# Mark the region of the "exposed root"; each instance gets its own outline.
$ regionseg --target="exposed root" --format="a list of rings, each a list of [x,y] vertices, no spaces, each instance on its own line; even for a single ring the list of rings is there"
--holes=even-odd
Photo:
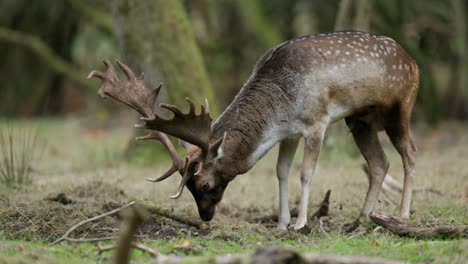
[[[424,227],[412,225],[402,222],[388,214],[382,212],[374,211],[369,214],[370,219],[377,224],[385,228],[391,232],[397,235],[406,237],[410,237],[420,239],[429,239],[440,238],[444,239],[463,238],[468,238],[468,226],[448,226],[428,227]]]
[[[195,227],[200,230],[208,230],[210,227],[208,223],[202,221],[189,216],[187,216],[183,214],[175,212],[172,212],[171,210],[160,207],[150,202],[146,201],[139,201],[138,203],[151,214],[156,214],[173,220],[186,225]]]
[[[262,223],[277,222],[279,218],[277,214],[272,214],[267,216],[255,218],[253,221],[258,223]],[[299,212],[297,208],[294,208],[290,210],[290,213],[291,217],[297,217]]]
[[[132,242],[131,244],[131,248],[137,249],[143,252],[148,254],[154,258],[158,257],[158,253],[154,250],[150,248],[145,246],[146,245],[139,244]],[[117,248],[117,245],[113,244],[114,245],[107,245],[105,246],[97,245],[98,249],[97,255],[100,255],[105,252],[113,250]]]
[[[382,185],[382,190],[386,195],[389,200],[394,204],[397,204],[386,194],[388,193],[401,194],[403,190],[402,185],[401,183],[394,179],[391,175],[387,173],[384,179],[384,181]],[[428,192],[438,195],[444,194],[440,191],[433,188],[414,188],[413,191],[414,193],[421,192],[423,193]],[[370,177],[369,172],[369,170],[367,164],[362,164],[362,168],[363,170],[366,174],[368,178]]]
[[[329,202],[330,198],[331,190],[328,190],[322,202],[320,203],[319,208],[311,217],[311,219],[319,219],[324,216],[327,216],[329,211]]]

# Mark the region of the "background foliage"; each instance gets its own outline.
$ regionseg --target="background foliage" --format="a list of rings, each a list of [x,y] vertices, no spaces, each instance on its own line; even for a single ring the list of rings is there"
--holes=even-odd
[[[164,81],[167,101],[180,105],[186,95],[200,101],[206,96],[215,107],[214,112],[219,112],[229,103],[247,78],[255,62],[263,52],[285,40],[307,34],[346,29],[359,29],[390,36],[404,46],[420,65],[422,81],[415,119],[435,125],[442,118],[466,119],[468,115],[466,0],[413,0],[333,0],[329,1],[307,0],[228,0],[144,1],[128,0],[100,1],[54,0],[3,0],[0,5],[0,76],[3,80],[0,91],[0,115],[8,117],[21,117],[81,112],[89,110],[97,98],[91,94],[95,83],[84,80],[84,76],[104,58],[120,58],[129,62],[131,66],[145,72],[147,81],[153,85]]]

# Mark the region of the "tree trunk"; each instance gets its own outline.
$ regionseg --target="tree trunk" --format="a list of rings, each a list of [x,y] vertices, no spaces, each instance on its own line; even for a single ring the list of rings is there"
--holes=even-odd
[[[339,4],[339,5],[335,21],[335,31],[340,30],[349,29],[348,26],[351,21],[350,17],[351,9],[351,0],[341,0]]]
[[[367,0],[357,0],[355,10],[356,8],[356,16],[354,20],[354,29],[364,31],[369,31],[371,16],[372,12],[371,11],[372,7],[371,5],[371,1]]]
[[[174,104],[180,107],[186,107],[185,97],[191,97],[197,104],[202,104],[206,97],[210,103],[210,109],[212,113],[217,114],[215,99],[207,74],[205,70],[204,63],[197,45],[184,9],[180,0],[172,1],[159,0],[151,1],[125,0],[115,0],[116,30],[123,51],[124,61],[132,68],[145,73],[145,80],[155,88],[162,81],[164,85],[162,92],[168,103]]]
[[[177,105],[183,109],[187,109],[186,97],[191,97],[196,104],[201,105],[207,97],[210,104],[210,111],[214,117],[217,113],[215,97],[205,69],[203,60],[193,34],[185,11],[180,0],[169,1],[163,0],[148,1],[130,0],[115,0],[113,3],[115,28],[124,56],[123,61],[138,72],[144,72],[146,82],[154,88],[161,82],[165,83],[160,93],[165,102]],[[146,157],[154,162],[154,153],[152,144],[133,143],[132,139],[127,152],[127,156],[135,157],[144,161]]]

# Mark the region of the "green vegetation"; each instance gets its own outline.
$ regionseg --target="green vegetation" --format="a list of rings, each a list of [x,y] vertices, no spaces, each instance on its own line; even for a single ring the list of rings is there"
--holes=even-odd
[[[37,131],[38,141],[48,141],[39,163],[34,162],[34,184],[20,189],[0,188],[0,263],[18,263],[29,260],[38,263],[93,263],[109,260],[112,253],[107,252],[97,256],[98,249],[95,243],[65,243],[58,245],[49,244],[77,222],[102,213],[135,198],[148,199],[157,204],[197,217],[192,197],[187,192],[178,202],[166,198],[176,187],[178,178],[155,184],[145,182],[144,178],[154,176],[164,171],[168,162],[160,162],[150,168],[126,164],[120,158],[125,149],[125,141],[133,131],[117,126],[112,127],[110,134],[100,129],[95,121],[71,118],[66,121],[59,119],[43,119]],[[468,258],[468,240],[418,240],[398,237],[372,225],[368,225],[364,233],[343,234],[341,230],[344,224],[352,221],[359,211],[368,181],[360,170],[360,157],[354,157],[352,141],[338,125],[329,131],[329,143],[322,154],[311,194],[310,212],[314,212],[326,189],[331,189],[330,215],[322,219],[322,229],[318,222],[310,222],[311,233],[307,234],[280,232],[275,229],[275,224],[260,224],[253,219],[271,214],[277,210],[276,176],[270,166],[275,157],[276,149],[246,175],[240,176],[230,184],[212,225],[212,232],[207,234],[155,215],[139,232],[144,236],[139,242],[165,254],[175,254],[195,257],[193,261],[203,261],[203,256],[252,253],[258,247],[271,245],[289,247],[299,251],[326,254],[375,256],[413,262],[462,262]],[[463,196],[463,179],[468,171],[463,161],[455,158],[465,153],[464,146],[468,141],[464,132],[467,127],[447,124],[450,129],[436,138],[427,138],[417,134],[420,146],[416,183],[418,188],[435,188],[443,194],[425,193],[415,193],[411,223],[431,226],[444,224],[455,225],[468,224],[466,207]],[[115,235],[120,225],[118,218],[108,217],[84,226],[73,233],[71,237],[98,237]],[[298,172],[301,154],[298,153],[290,179],[291,203],[298,197],[299,183]],[[392,149],[389,142],[384,141],[392,167],[391,171],[393,178],[402,179],[398,155]],[[444,142],[449,138],[456,137],[457,141],[439,150],[443,155],[435,160],[429,142]],[[378,209],[396,214],[396,208],[381,195]],[[43,199],[57,196],[62,191],[74,203],[64,204]],[[133,256],[137,263],[144,263],[151,257],[134,249]],[[12,129],[22,129],[26,122],[10,122]],[[396,202],[400,196],[390,196]],[[100,245],[107,245],[113,242],[101,242]],[[255,188],[260,184],[266,188]]]
[[[321,1],[299,0],[201,0],[197,1],[81,0],[54,1],[4,0],[0,2],[0,75],[3,81],[0,91],[0,116],[9,120],[0,119],[0,263],[105,263],[111,259],[112,251],[98,255],[95,243],[73,243],[49,244],[78,222],[114,209],[132,200],[147,200],[159,206],[194,217],[199,217],[192,197],[187,190],[178,201],[166,198],[177,188],[178,176],[159,183],[150,183],[143,179],[163,174],[171,163],[160,142],[137,142],[132,139],[141,132],[128,125],[138,121],[135,113],[114,102],[104,101],[94,95],[99,86],[97,81],[84,79],[91,69],[102,70],[101,59],[121,59],[138,73],[143,72],[150,87],[164,83],[160,100],[187,109],[185,97],[191,97],[198,106],[208,97],[214,119],[229,104],[247,79],[258,58],[269,49],[282,42],[302,35],[339,30],[358,29],[388,36],[400,43],[417,62],[421,70],[421,85],[413,117],[415,124],[414,133],[418,148],[415,188],[430,190],[415,192],[410,223],[426,226],[449,225],[468,225],[467,186],[468,167],[466,163],[468,141],[466,120],[468,116],[467,61],[467,2],[463,0],[442,1],[438,0],[341,0]],[[329,215],[318,221],[309,221],[310,233],[278,232],[274,223],[260,223],[255,219],[276,213],[278,206],[277,182],[274,164],[278,149],[274,149],[250,171],[231,182],[211,226],[211,232],[206,233],[154,214],[140,228],[138,242],[165,254],[174,254],[191,257],[188,262],[205,262],[207,256],[251,253],[260,247],[273,245],[293,248],[299,251],[326,254],[373,256],[419,263],[468,263],[468,240],[418,240],[398,237],[370,223],[353,235],[341,232],[344,224],[352,222],[358,215],[368,183],[361,166],[363,161],[346,126],[338,123],[328,130],[312,186],[309,212],[313,213],[327,190],[331,190]],[[73,232],[73,238],[116,236],[122,223],[122,217],[111,216],[83,226]],[[302,155],[300,150],[293,164],[289,183],[291,208],[297,206],[300,190],[299,172]],[[390,174],[401,183],[403,172],[400,157],[384,136],[383,144],[391,165]],[[376,209],[396,215],[400,194],[381,195]],[[147,263],[151,257],[134,249],[133,256],[136,263]],[[99,245],[110,245],[111,240]]]
[[[468,256],[466,252],[468,241],[464,240],[442,241],[422,241],[406,239],[382,234],[378,233],[350,238],[341,234],[332,234],[327,237],[316,236],[312,238],[302,235],[295,235],[291,238],[284,234],[278,234],[276,238],[245,234],[235,234],[243,239],[236,242],[223,240],[212,236],[200,238],[178,239],[170,241],[160,240],[141,243],[156,250],[161,253],[185,255],[194,257],[191,261],[203,263],[203,256],[234,254],[253,253],[257,247],[271,245],[287,247],[303,252],[310,252],[324,254],[367,256],[373,256],[405,261],[414,263],[415,262],[455,263],[465,261]],[[98,248],[93,244],[86,243],[82,244],[55,245],[39,242],[9,241],[1,240],[0,253],[0,263],[13,263],[9,261],[19,261],[35,260],[42,263],[93,263],[110,258],[112,252],[107,252],[97,256]],[[138,264],[150,260],[149,256],[137,250],[133,250],[132,257]],[[173,247],[185,242],[189,247],[178,249]],[[101,243],[105,245],[110,243]]]
[[[38,151],[37,137],[36,130],[31,128],[27,130],[17,131],[10,128],[2,129],[0,127],[0,184],[6,185],[8,187],[18,187],[22,185],[31,184],[32,180],[30,173],[32,162]]]

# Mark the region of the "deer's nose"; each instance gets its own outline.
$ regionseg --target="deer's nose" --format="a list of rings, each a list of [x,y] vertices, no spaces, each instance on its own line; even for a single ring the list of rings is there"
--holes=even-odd
[[[212,207],[201,209],[199,207],[199,214],[202,220],[207,221],[211,221],[213,218],[215,214],[216,210],[216,206],[212,206]]]

